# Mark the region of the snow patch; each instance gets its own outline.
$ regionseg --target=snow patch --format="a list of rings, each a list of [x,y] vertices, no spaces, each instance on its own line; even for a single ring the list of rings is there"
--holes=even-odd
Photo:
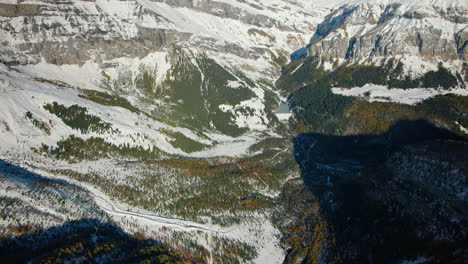
[[[242,83],[238,81],[235,81],[229,80],[227,84],[228,87],[235,89],[242,87]]]
[[[336,87],[331,89],[334,94],[359,97],[363,98],[371,102],[394,102],[413,105],[438,95],[453,94],[465,96],[468,96],[468,90],[463,88],[449,89],[449,90],[429,88],[413,88],[409,89],[389,88],[386,86],[371,84],[367,84],[362,87],[356,87],[348,89],[346,88],[338,88]]]

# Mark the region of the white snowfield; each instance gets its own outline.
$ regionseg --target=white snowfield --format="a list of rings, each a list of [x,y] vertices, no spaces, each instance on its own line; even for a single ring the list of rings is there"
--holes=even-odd
[[[386,86],[371,84],[367,84],[362,87],[346,88],[340,88],[336,87],[331,89],[334,94],[349,96],[361,97],[371,102],[379,101],[377,102],[394,102],[413,105],[437,95],[453,94],[465,96],[468,96],[468,89],[464,88],[459,88],[444,90],[446,89],[422,88],[401,89],[399,88],[389,88]]]
[[[105,194],[95,187],[90,184],[85,183],[70,179],[66,177],[62,177],[47,173],[44,168],[40,169],[36,167],[29,167],[28,170],[34,171],[39,174],[51,178],[55,178],[66,181],[80,187],[89,192],[89,193],[94,199],[96,203],[100,208],[111,216],[128,217],[135,219],[137,221],[142,221],[158,225],[162,225],[184,230],[196,230],[217,233],[229,233],[238,227],[225,228],[217,226],[210,226],[187,220],[167,217],[162,217],[151,213],[135,212],[129,209],[125,210],[120,208],[129,207],[113,201]]]
[[[113,87],[122,90],[125,94],[130,94],[129,98],[131,102],[137,104],[139,108],[148,112],[154,109],[154,105],[150,105],[139,103],[144,96],[139,89],[135,87],[136,79],[141,73],[142,69],[147,69],[155,75],[155,89],[160,90],[164,90],[164,83],[167,75],[171,73],[171,68],[173,65],[169,60],[168,50],[151,53],[142,59],[136,58],[127,58],[123,57],[104,62],[114,66],[101,70],[98,63],[91,61],[87,61],[82,65],[56,65],[47,63],[43,61],[35,65],[21,65],[13,67],[26,75],[37,78],[45,78],[49,80],[57,80],[78,87],[92,89],[106,92],[102,84],[105,79],[102,73],[103,72],[113,80],[117,80],[123,76],[131,76],[131,84],[127,87]],[[269,130],[265,123],[268,119],[265,108],[265,90],[270,88],[251,88],[255,95],[251,99],[244,101],[230,109],[235,119],[234,121],[238,127],[247,128],[251,130],[262,131]],[[256,69],[263,69],[260,71],[269,71],[269,62],[264,60],[256,61],[255,62],[233,55],[228,60],[226,57],[218,58],[222,54],[210,52],[209,54],[221,65],[224,66],[226,70],[231,71],[237,69],[237,65],[247,64],[256,65]],[[183,52],[196,56],[201,56],[201,52],[195,48],[185,48]],[[227,82],[227,87],[231,89],[237,89],[241,84],[240,80]],[[252,72],[248,74],[253,80],[261,79],[264,75],[257,72]],[[234,111],[244,107],[248,107],[253,111],[253,115],[247,114],[241,111]],[[164,107],[164,103],[157,99],[156,104],[160,103],[160,107]],[[198,66],[195,60],[192,60],[193,65]],[[193,135],[188,137],[198,141]],[[203,74],[201,68],[199,72]]]
[[[170,153],[184,154],[172,146],[164,134],[156,132],[158,128],[172,128],[154,120],[146,119],[142,116],[120,107],[114,107],[104,106],[78,97],[79,91],[71,88],[60,88],[52,84],[35,82],[18,73],[0,69],[0,88],[2,92],[0,110],[4,115],[2,119],[4,127],[1,132],[2,136],[0,140],[3,149],[10,147],[17,147],[18,141],[24,141],[30,147],[37,147],[43,143],[53,145],[58,141],[72,134],[79,136],[85,139],[100,134],[94,133],[83,134],[79,131],[72,129],[63,123],[61,119],[44,109],[43,105],[55,102],[68,106],[76,104],[87,108],[88,113],[99,117],[106,122],[111,123],[113,128],[121,130],[120,134],[108,134],[105,140],[111,143],[118,144],[126,143],[135,146],[140,145],[144,146],[153,145]],[[34,127],[24,116],[29,111],[38,120],[51,123],[52,131],[50,136]],[[138,143],[131,139],[138,133],[146,134],[149,138],[139,138]],[[198,137],[190,131],[179,128],[173,128],[177,131],[182,131],[198,139]],[[134,122],[143,122],[146,126],[135,126]]]
[[[157,215],[123,210],[116,205],[107,197],[102,194],[96,194],[96,190],[92,190],[88,187],[97,205],[112,217],[118,219],[133,219],[134,223],[142,226],[149,225],[153,227],[164,227],[186,232],[200,231],[211,235],[214,234],[248,243],[256,246],[258,250],[258,257],[252,262],[257,263],[281,263],[285,255],[284,249],[280,247],[278,240],[280,233],[269,221],[260,220],[262,224],[251,223],[232,226],[225,228],[211,224],[209,220],[207,224],[202,224],[182,219],[163,217]],[[216,250],[209,243],[208,246],[211,251]],[[251,231],[256,229],[256,233]],[[260,219],[265,216],[259,216]]]
[[[4,25],[0,31],[0,37],[4,44],[0,56],[4,61],[17,60],[21,61],[20,65],[13,67],[32,77],[44,78],[50,80],[59,80],[71,85],[86,89],[103,90],[102,84],[106,79],[119,80],[124,77],[129,79],[124,87],[111,87],[115,90],[120,89],[131,95],[129,99],[132,103],[144,96],[135,86],[137,76],[146,68],[154,75],[156,89],[164,89],[162,84],[175,60],[166,48],[145,47],[146,43],[138,44],[149,53],[136,56],[125,55],[107,56],[96,50],[84,50],[89,58],[72,64],[55,65],[48,62],[36,52],[26,52],[19,50],[19,46],[27,44],[40,43],[44,41],[70,43],[72,35],[81,37],[123,41],[141,39],[141,30],[170,30],[191,35],[183,44],[177,40],[175,44],[184,46],[195,55],[202,52],[231,72],[240,72],[255,81],[263,80],[274,84],[280,68],[272,62],[275,58],[284,57],[307,44],[311,33],[327,13],[327,9],[308,6],[305,1],[219,1],[220,10],[211,10],[205,1],[195,1],[191,8],[181,6],[177,3],[168,4],[163,1],[136,0],[123,1],[115,0],[75,1],[53,4],[48,1],[24,1],[23,4],[32,3],[44,6],[38,18],[43,25],[51,26],[60,25],[67,34],[63,34],[47,29],[44,34],[34,34],[30,23],[26,23],[24,17],[0,17],[0,24]],[[264,90],[254,87],[255,97],[241,103],[234,110],[247,105],[255,112],[253,116],[241,111],[235,113],[235,124],[254,130],[267,130],[264,100]],[[144,111],[153,110],[154,106],[141,104]],[[237,17],[226,16],[223,12],[239,13]],[[182,153],[169,148],[167,152]],[[226,84],[233,89],[237,89],[234,84]],[[63,10],[74,10],[65,14]],[[104,33],[94,36],[96,31]],[[68,54],[57,54],[66,58]],[[16,4],[13,0],[5,3]],[[64,19],[71,15],[74,19]]]
[[[60,226],[67,222],[86,219],[94,219],[101,222],[109,222],[109,216],[95,204],[92,196],[86,191],[64,181],[59,181],[39,175],[29,170],[23,160],[23,164],[19,167],[14,163],[4,162],[11,157],[2,153],[0,156],[0,191],[1,203],[0,208],[2,215],[0,222],[2,236],[7,237],[13,237],[19,234],[10,229],[11,227],[23,225],[45,230],[53,227]],[[45,236],[38,239],[47,239]]]

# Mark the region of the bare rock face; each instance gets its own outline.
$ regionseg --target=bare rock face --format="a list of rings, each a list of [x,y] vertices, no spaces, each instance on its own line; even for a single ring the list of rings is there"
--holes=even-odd
[[[0,5],[0,16],[6,17],[1,20],[2,33],[8,58],[4,56],[3,61],[12,64],[24,64],[37,63],[43,58],[46,62],[59,65],[66,64],[79,64],[94,58],[98,60],[116,58],[125,56],[130,57],[142,57],[147,55],[150,50],[157,50],[171,42],[185,40],[191,35],[166,29],[147,29],[141,26],[133,25],[126,20],[118,21],[92,2],[78,1],[84,3],[62,2],[51,2],[43,1],[43,5],[7,4]],[[130,14],[137,16],[141,14],[135,8]]]
[[[460,54],[461,59],[465,61],[466,60],[468,59],[468,48],[467,50],[468,42],[468,32],[466,31],[461,31],[457,33],[455,39],[456,39],[457,49],[458,54]]]
[[[17,5],[7,4],[0,3],[0,16],[8,17],[25,16],[31,16],[40,14],[40,5],[26,4]]]
[[[247,24],[262,27],[270,27],[281,26],[281,22],[273,17],[269,17],[265,15],[247,12],[243,9],[239,7],[236,7],[229,3],[225,2],[210,1],[204,0],[200,1],[186,0],[153,0],[153,2],[160,2],[165,3],[171,6],[178,7],[182,7],[189,8],[193,9],[197,11],[206,13],[220,17],[232,19],[239,20]],[[253,9],[263,10],[264,8],[260,6],[251,4],[250,7],[255,8]],[[287,27],[285,24],[283,27]]]
[[[396,2],[388,4],[375,3],[366,3],[355,5],[345,5],[337,9],[327,16],[323,22],[319,25],[307,52],[312,56],[320,56],[326,58],[333,58],[354,60],[358,61],[364,59],[376,57],[401,56],[419,56],[425,60],[437,60],[448,61],[466,58],[466,23],[468,10],[463,6],[457,6],[445,9],[437,6],[413,6]]]
[[[113,0],[107,1],[58,1],[42,0],[29,5],[20,1],[0,4],[0,41],[2,45],[0,61],[8,65],[36,64],[42,61],[56,65],[69,64],[81,64],[90,60],[97,62],[123,57],[134,58],[142,58],[153,52],[161,50],[175,43],[187,43],[196,48],[221,53],[226,53],[249,59],[257,59],[261,57],[270,61],[271,51],[277,54],[287,54],[305,45],[316,24],[322,19],[325,13],[315,12],[308,13],[298,4],[285,1],[280,5],[250,1],[204,1],[182,0],[149,0],[127,1]]]

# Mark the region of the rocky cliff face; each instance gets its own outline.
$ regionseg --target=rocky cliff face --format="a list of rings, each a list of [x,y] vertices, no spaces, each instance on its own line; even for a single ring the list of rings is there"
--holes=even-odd
[[[461,2],[453,1],[436,2],[426,1],[415,3],[403,1],[386,2],[382,1],[359,1],[361,2],[347,4],[336,9],[328,15],[318,27],[307,49],[308,55],[320,57],[325,60],[362,62],[381,64],[391,58],[396,58],[408,64],[407,71],[422,74],[441,62],[451,65],[454,71],[463,71],[462,63],[467,57],[467,6]],[[413,66],[419,67],[425,64],[426,69],[409,69]]]
[[[77,64],[91,59],[98,61],[121,57],[143,57],[153,51],[161,50],[171,44],[188,40],[195,45],[207,49],[235,54],[239,56],[257,59],[263,55],[269,55],[268,48],[286,53],[305,44],[308,36],[315,28],[321,13],[301,11],[301,7],[296,4],[281,1],[275,5],[250,2],[224,1],[151,1],[147,0],[135,1],[51,1],[45,0],[32,3],[11,1],[0,5],[1,24],[3,43],[6,48],[2,55],[2,61],[12,64],[39,63],[43,57],[46,62],[57,64]],[[294,18],[289,15],[295,13]]]

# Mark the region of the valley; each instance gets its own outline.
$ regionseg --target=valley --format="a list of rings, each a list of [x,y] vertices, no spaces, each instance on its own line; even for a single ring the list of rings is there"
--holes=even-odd
[[[9,262],[250,263],[464,263],[464,241],[467,235],[467,187],[468,69],[466,59],[468,8],[463,0],[388,1],[224,0],[165,0],[27,1],[0,0],[0,253]],[[11,254],[18,249],[28,254]]]

